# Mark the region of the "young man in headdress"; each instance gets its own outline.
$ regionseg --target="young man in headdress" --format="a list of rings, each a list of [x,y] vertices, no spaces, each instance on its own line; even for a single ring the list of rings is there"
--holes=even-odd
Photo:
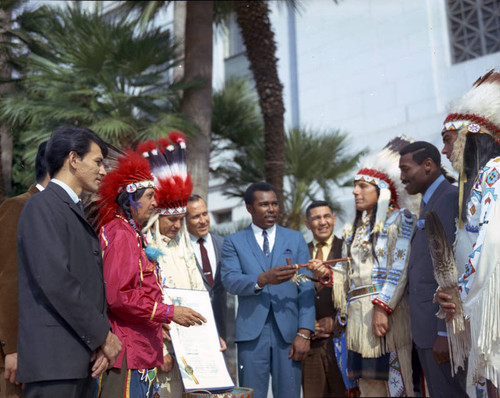
[[[456,265],[459,272],[458,288],[461,296],[464,315],[470,321],[471,341],[471,348],[468,360],[469,371],[475,380],[482,378],[486,379],[488,384],[488,396],[497,396],[500,383],[500,222],[500,125],[500,73],[493,70],[477,80],[467,94],[460,98],[451,105],[451,111],[445,121],[442,133],[444,144],[443,153],[448,154],[453,166],[459,173],[459,218],[456,242]],[[456,310],[450,295],[440,291],[436,296],[442,308],[449,313],[448,321]]]
[[[103,265],[109,318],[113,330],[122,341],[124,349],[118,357],[113,369],[103,375],[100,387],[100,398],[120,396],[139,398],[151,397],[154,389],[160,389],[152,384],[156,378],[156,367],[163,366],[162,325],[173,321],[184,326],[199,324],[205,320],[201,315],[189,308],[164,304],[161,282],[157,260],[160,253],[148,246],[141,232],[142,226],[156,209],[155,186],[148,162],[139,154],[129,151],[118,160],[118,166],[104,178],[99,191],[100,198],[99,221],[102,226],[99,236],[103,249]]]
[[[353,194],[357,214],[352,225],[346,225],[343,236],[344,241],[343,256],[352,259],[335,265],[331,279],[333,286],[333,303],[343,318],[347,317],[346,331],[347,361],[347,376],[358,381],[361,396],[405,396],[413,394],[411,355],[411,339],[407,290],[407,280],[410,240],[417,217],[407,208],[418,209],[419,198],[415,201],[406,194],[399,178],[399,149],[410,142],[399,137],[392,140],[382,151],[366,160],[364,166],[355,176]],[[321,281],[326,267],[311,259],[311,267]]]

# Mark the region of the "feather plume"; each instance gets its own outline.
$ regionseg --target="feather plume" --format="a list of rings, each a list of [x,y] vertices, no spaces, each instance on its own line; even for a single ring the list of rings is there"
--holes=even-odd
[[[451,321],[446,324],[449,344],[452,372],[457,373],[459,366],[465,369],[464,362],[470,350],[470,328],[468,323],[465,319],[457,284],[458,280],[458,274],[455,263],[453,250],[448,240],[444,229],[438,217],[434,211],[426,213],[425,224],[430,253],[432,258],[435,278],[440,288],[448,294],[452,296],[456,311]],[[446,314],[440,309],[437,314],[438,318],[444,319]]]
[[[119,193],[129,184],[145,181],[152,181],[153,177],[149,167],[149,163],[145,158],[134,152],[129,150],[122,156],[118,158],[118,163],[114,170],[109,173],[103,178],[98,191],[99,199],[97,203],[98,209],[98,229],[111,220],[117,212],[118,206],[116,199]]]

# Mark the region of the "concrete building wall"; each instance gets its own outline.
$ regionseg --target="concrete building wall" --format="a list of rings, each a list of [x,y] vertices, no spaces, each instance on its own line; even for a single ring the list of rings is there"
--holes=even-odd
[[[298,80],[299,118],[302,126],[321,128],[338,128],[350,135],[353,150],[368,148],[372,151],[380,150],[393,136],[405,134],[417,140],[428,140],[441,149],[441,129],[449,102],[466,92],[477,78],[492,68],[500,66],[500,52],[457,64],[451,62],[447,17],[444,0],[340,0],[337,5],[333,0],[302,1],[303,8],[295,15],[297,60],[297,76],[292,75],[290,70],[289,31],[290,17],[286,6],[273,2],[271,19],[278,47],[279,73],[284,89],[286,127],[291,127],[291,90],[293,78]],[[351,192],[347,189],[338,194],[347,211],[346,220],[353,214]]]

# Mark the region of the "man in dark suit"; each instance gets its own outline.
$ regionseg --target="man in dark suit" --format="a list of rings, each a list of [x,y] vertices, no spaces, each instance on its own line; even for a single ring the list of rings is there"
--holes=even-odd
[[[315,332],[312,336],[311,349],[307,357],[303,362],[302,381],[305,398],[330,397],[337,397],[346,396],[346,391],[341,374],[338,367],[334,352],[333,336],[336,314],[332,299],[332,288],[315,281],[316,302],[315,300],[316,315]],[[307,244],[312,259],[329,260],[340,258],[342,249],[342,240],[334,236],[334,228],[336,221],[336,217],[327,201],[314,201],[306,208],[306,216],[305,225],[313,233],[313,240]]]
[[[86,219],[79,198],[83,191],[96,192],[104,175],[103,159],[107,152],[105,143],[91,130],[77,127],[63,127],[54,132],[47,144],[46,153],[47,166],[51,179],[45,190],[29,199],[20,216],[17,238],[18,250],[18,381],[25,383],[24,393],[27,398],[34,397],[91,397],[93,393],[93,382],[91,376],[97,376],[113,363],[122,347],[117,337],[110,332],[110,326],[106,313],[106,298],[103,280],[101,247],[97,235]]]
[[[466,372],[462,370],[452,378],[445,321],[436,317],[439,307],[438,303],[433,303],[433,297],[438,285],[434,277],[433,266],[425,229],[425,216],[427,212],[434,211],[439,218],[445,230],[449,243],[453,245],[455,234],[455,220],[458,214],[458,189],[447,181],[441,171],[441,161],[438,149],[430,143],[420,141],[409,144],[400,151],[401,156],[399,165],[401,172],[401,179],[409,194],[422,194],[421,212],[411,242],[411,249],[409,261],[409,282],[410,314],[413,338],[429,389],[431,397],[467,397],[466,390]]]
[[[210,295],[212,306],[217,327],[219,334],[222,339],[226,340],[227,297],[227,293],[221,281],[221,252],[222,244],[224,239],[219,235],[209,232],[210,228],[210,218],[205,201],[199,195],[192,195],[187,202],[186,224],[190,237],[191,243],[196,259],[196,263],[202,276],[206,288]]]
[[[297,284],[289,280],[295,275],[296,267],[288,264],[303,264],[309,260],[309,252],[302,234],[276,225],[279,209],[279,204],[274,187],[262,181],[249,186],[244,195],[246,207],[252,218],[252,224],[244,230],[226,237],[222,249],[222,282],[229,292],[238,296],[238,312],[236,322],[235,340],[238,344],[239,380],[242,386],[253,388],[255,398],[267,398],[270,373],[272,377],[273,398],[299,398],[301,387],[301,362],[309,352],[311,335],[314,330],[315,315],[314,306],[314,284],[307,282]],[[305,272],[302,268],[299,273]]]
[[[4,201],[0,207],[0,253],[2,253],[2,260],[0,264],[0,398],[13,398],[22,397],[22,388],[16,384],[17,362],[17,264],[17,246],[16,241],[18,221],[22,210],[27,200],[33,195],[43,190],[50,180],[47,170],[45,158],[46,141],[39,146],[35,162],[35,169],[36,185],[30,186],[27,192]]]

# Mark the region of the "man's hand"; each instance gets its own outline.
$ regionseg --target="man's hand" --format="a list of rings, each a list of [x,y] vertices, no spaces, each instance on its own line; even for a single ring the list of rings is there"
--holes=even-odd
[[[297,335],[294,339],[291,346],[289,354],[289,358],[291,358],[295,361],[301,361],[305,359],[310,350],[310,341],[301,337]],[[310,331],[307,329],[299,329],[299,332],[307,336],[310,336]]]
[[[450,360],[450,356],[448,342],[448,338],[444,336],[437,336],[437,337],[433,346],[433,356],[436,362],[440,364],[448,362]]]
[[[5,369],[4,378],[11,383],[19,385],[20,383],[16,382],[17,368],[18,361],[17,352],[15,353],[7,354],[4,361],[5,363]]]
[[[295,275],[297,268],[293,265],[288,265],[284,266],[279,266],[270,268],[269,270],[259,275],[257,282],[260,287],[263,287],[268,284],[274,284],[272,285],[280,284],[289,280]]]
[[[170,331],[170,325],[163,323],[162,326],[162,335],[163,339],[169,341],[167,342],[171,342],[171,339],[169,331]]]
[[[219,336],[220,340],[220,347],[221,345],[220,351],[223,352],[227,350],[227,346],[225,340],[220,337]]]
[[[331,317],[325,317],[320,319],[320,320],[315,322],[315,332],[311,337],[313,340],[330,337],[331,333],[333,332],[334,326],[334,319]]]
[[[114,364],[122,348],[122,344],[118,337],[110,331],[109,331],[105,341],[101,346],[104,355],[107,359],[109,361],[108,368],[111,368]]]
[[[103,350],[99,347],[94,353],[92,356],[91,363],[94,359],[96,361],[92,367],[92,376],[93,378],[97,378],[101,375],[110,367],[109,365],[109,361],[104,354]]]
[[[329,266],[324,264],[322,260],[316,259],[310,259],[308,265],[307,264],[307,269],[311,271],[313,274],[314,278],[325,283],[330,280],[330,268]]]
[[[174,358],[169,354],[168,354],[164,356],[164,362],[160,367],[160,371],[163,372],[169,372],[173,369],[174,365]]]
[[[382,337],[386,335],[389,330],[389,323],[388,325],[389,316],[385,310],[381,307],[377,305],[374,305],[374,311],[372,321],[372,328],[373,334],[377,337]]]
[[[175,306],[172,321],[182,326],[189,327],[189,326],[200,325],[207,322],[207,321],[202,315],[195,311],[190,308],[181,306]]]
[[[452,296],[446,293],[445,293],[440,287],[434,296],[434,301],[438,303],[446,314],[445,322],[450,322],[452,319],[456,311],[456,307],[454,303],[452,301]]]

